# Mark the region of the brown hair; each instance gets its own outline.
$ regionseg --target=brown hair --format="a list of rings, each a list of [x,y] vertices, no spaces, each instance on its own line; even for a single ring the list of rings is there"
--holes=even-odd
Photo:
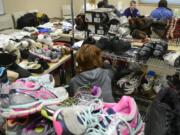
[[[136,1],[135,0],[131,0],[130,3],[131,4],[129,5],[136,4]]]
[[[81,72],[97,68],[102,66],[101,50],[100,49],[93,45],[85,44],[87,45],[83,45],[78,51],[76,55],[76,59],[78,64],[77,71],[77,72]]]

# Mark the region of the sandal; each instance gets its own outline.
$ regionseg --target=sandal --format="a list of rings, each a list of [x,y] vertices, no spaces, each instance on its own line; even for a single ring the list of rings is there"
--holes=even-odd
[[[40,64],[39,65],[37,61],[33,62],[24,61],[19,64],[22,68],[23,68],[33,73],[43,73],[44,71]]]

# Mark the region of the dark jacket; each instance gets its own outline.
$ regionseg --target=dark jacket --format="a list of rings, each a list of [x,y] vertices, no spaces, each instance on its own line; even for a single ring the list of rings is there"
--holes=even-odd
[[[76,76],[72,78],[69,84],[71,92],[76,93],[77,89],[82,86],[87,85],[96,85],[101,87],[102,91],[102,93],[103,101],[108,102],[114,102],[114,97],[113,99],[112,93],[111,80],[113,76],[113,72],[111,70],[107,69],[99,68],[97,68],[92,70],[86,71],[81,73],[76,75]]]
[[[139,10],[137,9],[135,9],[131,11],[130,8],[128,8],[124,11],[124,15],[128,18],[129,17],[136,17],[140,16]]]

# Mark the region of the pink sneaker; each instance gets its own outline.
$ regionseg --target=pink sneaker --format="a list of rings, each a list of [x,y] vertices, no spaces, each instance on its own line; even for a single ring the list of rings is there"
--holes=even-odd
[[[136,104],[136,103],[132,97],[128,96],[123,96],[118,103],[105,103],[104,105],[104,109],[108,112],[113,114],[117,117],[123,118],[127,123],[120,126],[120,134],[125,135],[138,135],[143,134],[144,130],[144,124],[142,120]],[[128,122],[128,127],[127,125]]]

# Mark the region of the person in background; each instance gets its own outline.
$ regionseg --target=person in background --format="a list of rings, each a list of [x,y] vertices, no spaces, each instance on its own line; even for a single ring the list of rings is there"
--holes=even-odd
[[[97,0],[87,0],[86,6],[86,10],[92,10],[97,8],[96,1]],[[84,13],[84,5],[83,5],[80,11],[80,13]]]
[[[110,68],[106,69],[102,68],[103,66],[103,64],[101,54],[101,50],[94,45],[84,44],[78,51],[76,55],[77,65],[78,63],[77,72],[78,72],[76,76],[71,79],[69,84],[70,88],[70,93],[73,94],[69,96],[75,96],[73,95],[77,92],[78,88],[82,87],[86,85],[90,85],[94,86],[95,85],[101,87],[102,91],[102,95],[103,101],[108,102],[114,102],[114,99],[112,95],[111,81],[114,74],[112,70]]]
[[[139,11],[136,7],[136,1],[132,0],[130,3],[130,7],[126,9],[125,8],[124,15],[125,16],[128,18],[131,17],[131,18],[135,17],[139,17],[140,15]]]
[[[103,0],[99,2],[98,1],[97,7],[100,8],[110,8],[114,9],[114,13],[119,17],[123,16],[122,15],[119,10],[117,10],[114,6],[109,4],[108,0]]]
[[[172,18],[173,17],[173,13],[171,9],[169,7],[168,9],[168,4],[167,0],[160,0],[158,4],[158,8],[154,9],[151,13],[151,17],[158,20],[167,20]]]

